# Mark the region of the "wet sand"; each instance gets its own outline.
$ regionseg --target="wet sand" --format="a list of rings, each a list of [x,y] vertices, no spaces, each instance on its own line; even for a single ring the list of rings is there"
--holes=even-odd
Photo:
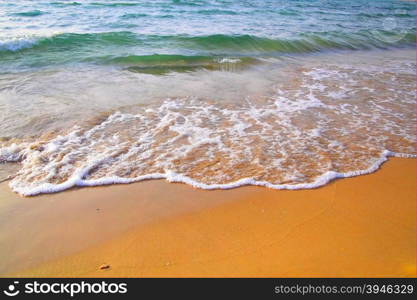
[[[74,189],[62,193],[24,198],[12,193],[6,183],[0,184],[0,276],[106,276],[153,276],[210,276],[262,276],[291,277],[295,276],[330,277],[368,276],[387,277],[416,277],[416,159],[391,158],[378,172],[369,175],[337,180],[321,188],[310,190],[287,191],[248,186],[230,190],[207,191],[195,189],[184,184],[171,184],[161,180],[93,188]],[[100,269],[104,264],[110,268]]]

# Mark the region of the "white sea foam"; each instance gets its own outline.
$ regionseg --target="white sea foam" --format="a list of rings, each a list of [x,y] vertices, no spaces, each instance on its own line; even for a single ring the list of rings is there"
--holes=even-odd
[[[37,43],[37,39],[32,37],[28,38],[20,37],[21,38],[16,38],[1,40],[0,41],[0,51],[6,51],[4,50],[11,51],[17,51],[21,49],[33,47],[32,46]]]
[[[218,61],[220,63],[237,63],[241,61],[240,59],[232,58],[223,58]]]
[[[170,182],[181,182],[203,189],[227,189],[245,185],[257,185],[275,189],[302,189],[319,187],[336,178],[350,177],[374,172],[390,156],[415,157],[415,99],[413,94],[415,83],[413,74],[386,72],[380,69],[371,71],[330,65],[289,69],[285,78],[281,78],[272,89],[271,94],[247,98],[239,102],[222,102],[196,97],[176,97],[138,107],[127,108],[122,112],[111,113],[101,122],[78,126],[58,136],[41,138],[34,142],[26,141],[0,147],[0,161],[21,162],[22,168],[10,182],[10,187],[19,194],[28,196],[61,191],[76,186],[91,186],[133,182],[150,179],[165,179]]]
[[[0,148],[0,163],[3,162],[18,162],[22,160],[26,155],[27,151],[27,144],[25,143],[18,145],[14,143],[9,146]]]
[[[195,180],[187,176],[168,170],[163,173],[153,173],[131,178],[124,178],[116,176],[87,180],[83,178],[94,166],[101,163],[99,159],[91,163],[90,165],[80,169],[71,177],[61,184],[56,184],[44,183],[34,187],[20,187],[12,181],[10,187],[16,192],[25,196],[33,196],[44,193],[54,193],[66,190],[73,187],[87,187],[116,184],[127,184],[147,180],[164,179],[172,183],[184,183],[197,188],[209,190],[220,189],[231,189],[247,185],[262,186],[273,189],[283,190],[312,189],[320,187],[325,185],[331,181],[338,178],[346,178],[369,174],[377,171],[380,167],[390,156],[394,157],[413,158],[417,156],[412,154],[396,153],[385,150],[380,158],[375,161],[373,165],[366,169],[342,173],[333,171],[329,171],[316,178],[313,182],[296,184],[274,184],[267,181],[260,181],[253,178],[243,178],[233,182],[222,184],[206,184]]]
[[[20,31],[22,32],[15,32],[13,36],[0,36],[0,51],[18,51],[22,49],[30,48],[37,44],[40,40],[52,37],[56,35],[60,34],[60,32],[54,31],[44,31],[41,33],[38,32],[34,33],[30,32],[26,32]]]

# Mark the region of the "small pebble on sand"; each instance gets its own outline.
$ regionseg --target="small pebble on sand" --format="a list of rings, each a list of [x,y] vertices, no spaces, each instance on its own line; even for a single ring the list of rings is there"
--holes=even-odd
[[[111,268],[110,267],[110,265],[104,264],[100,266],[100,270],[103,270]]]

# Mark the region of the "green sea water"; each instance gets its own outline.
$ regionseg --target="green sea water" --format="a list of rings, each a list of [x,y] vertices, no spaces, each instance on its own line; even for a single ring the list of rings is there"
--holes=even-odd
[[[158,74],[164,67],[169,71],[193,70],[198,67],[218,69],[217,62],[222,59],[251,58],[244,63],[255,62],[260,58],[328,51],[402,48],[415,46],[415,2],[395,0],[265,0],[246,1],[210,0],[180,1],[88,1],[2,1],[0,3],[0,72],[13,72],[35,68],[69,64],[115,64],[135,70],[150,71],[153,66]]]

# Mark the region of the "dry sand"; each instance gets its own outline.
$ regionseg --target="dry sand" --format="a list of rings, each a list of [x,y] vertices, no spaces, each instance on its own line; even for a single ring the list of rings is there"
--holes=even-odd
[[[23,198],[11,192],[6,183],[0,184],[0,276],[106,276],[150,276],[155,277],[164,276],[219,276],[330,277],[373,276],[382,277],[399,276],[416,277],[416,160],[393,158],[374,174],[352,178],[337,180],[324,187],[312,190],[280,191],[257,187],[245,187],[224,191],[210,191],[198,190],[183,184],[170,184],[163,181],[150,181],[126,185],[77,189],[57,194],[28,198]],[[100,270],[101,265],[109,265],[108,269]]]

